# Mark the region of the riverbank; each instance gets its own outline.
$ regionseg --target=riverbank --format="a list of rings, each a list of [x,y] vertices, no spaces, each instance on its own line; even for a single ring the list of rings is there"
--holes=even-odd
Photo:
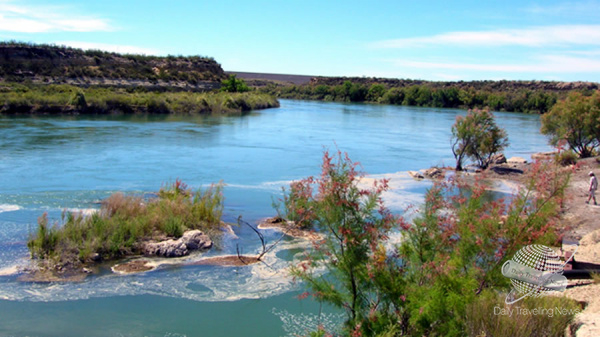
[[[562,233],[563,239],[562,252],[573,251],[574,247],[565,243],[578,241],[579,245],[573,259],[573,265],[599,265],[600,259],[600,205],[586,204],[589,181],[589,172],[593,170],[597,175],[600,171],[600,157],[577,160],[577,164],[564,169],[571,170],[571,174],[560,213],[559,229]],[[581,337],[591,337],[600,335],[600,284],[593,281],[570,280],[568,289],[562,295],[585,304],[585,309],[576,316],[566,332],[566,336]],[[503,181],[514,185],[516,189],[525,183],[527,174],[532,167],[531,163],[517,163],[506,166],[523,171],[523,174],[501,174],[490,170],[485,172],[485,179],[492,181]]]
[[[0,82],[0,115],[56,115],[115,114],[177,114],[181,115],[242,113],[254,110],[271,108],[280,106],[279,102],[274,96],[252,92],[239,93],[217,92],[157,92],[149,91],[143,88],[131,89],[115,87],[101,87],[95,86],[84,88],[71,85],[37,84],[25,84],[6,82]]]
[[[573,171],[567,191],[567,197],[563,206],[562,217],[563,225],[569,227],[567,238],[579,240],[579,247],[574,256],[575,263],[581,263],[600,264],[600,206],[585,203],[588,196],[587,192],[589,185],[589,171],[600,173],[599,157],[579,160]],[[571,287],[565,291],[564,295],[575,300],[586,303],[586,309],[577,316],[571,326],[568,336],[585,337],[600,336],[600,284],[591,282],[587,284]]]

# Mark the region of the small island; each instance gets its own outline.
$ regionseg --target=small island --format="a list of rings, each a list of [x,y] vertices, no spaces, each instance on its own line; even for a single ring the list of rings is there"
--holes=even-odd
[[[63,213],[63,223],[50,224],[46,214],[39,217],[37,230],[26,243],[33,259],[38,262],[36,270],[26,277],[25,281],[46,280],[78,280],[82,274],[89,273],[96,264],[103,261],[111,261],[134,256],[161,257],[179,257],[187,255],[192,251],[210,249],[213,245],[212,239],[219,237],[226,226],[221,220],[223,205],[222,184],[216,184],[206,189],[194,192],[183,182],[177,179],[174,183],[162,188],[154,197],[145,199],[139,196],[116,193],[102,201],[100,210],[86,216],[78,213],[68,212]],[[43,275],[38,277],[32,274]]]

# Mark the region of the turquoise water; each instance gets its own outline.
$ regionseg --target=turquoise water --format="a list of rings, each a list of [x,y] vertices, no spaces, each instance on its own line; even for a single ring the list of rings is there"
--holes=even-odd
[[[244,117],[59,117],[0,118],[0,335],[29,336],[202,336],[272,336],[293,335],[320,322],[335,325],[341,318],[330,308],[320,308],[315,302],[295,300],[294,295],[303,288],[288,278],[285,271],[293,255],[306,244],[299,240],[286,240],[266,257],[265,264],[234,268],[202,266],[176,266],[166,262],[152,272],[125,276],[108,273],[90,277],[85,282],[68,284],[35,284],[18,282],[11,271],[27,262],[26,239],[42,212],[58,220],[63,209],[87,212],[98,207],[97,202],[116,191],[151,192],[179,178],[195,189],[221,180],[225,181],[225,221],[232,221],[239,216],[252,223],[274,214],[272,202],[278,198],[281,188],[293,180],[318,174],[323,148],[345,150],[353,160],[361,162],[363,170],[375,177],[390,177],[392,189],[385,197],[387,204],[397,212],[412,204],[418,204],[430,183],[413,181],[405,172],[437,165],[453,165],[450,143],[450,128],[457,116],[467,111],[459,110],[281,100],[281,108],[254,112]],[[528,157],[535,152],[550,150],[546,138],[539,134],[539,116],[496,112],[497,123],[508,131],[510,143],[505,155]],[[233,253],[237,244],[246,254],[258,251],[260,243],[248,228],[235,228],[236,236],[226,236],[221,248],[210,251],[205,256]],[[278,235],[272,231],[265,231],[267,240],[274,241]],[[202,256],[195,255],[178,262],[192,262]]]

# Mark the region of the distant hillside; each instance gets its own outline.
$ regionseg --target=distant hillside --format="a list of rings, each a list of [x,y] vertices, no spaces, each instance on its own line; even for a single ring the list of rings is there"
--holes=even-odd
[[[212,58],[197,56],[169,56],[165,57],[136,55],[126,55],[96,50],[84,50],[60,46],[27,44],[23,43],[3,42],[0,46],[0,79],[5,81],[14,82],[30,81],[34,83],[64,83],[81,86],[97,85],[114,86],[131,86],[180,88],[190,90],[206,90],[220,87],[220,83],[226,76],[220,65]]]
[[[314,76],[302,75],[279,74],[265,73],[254,73],[248,72],[230,71],[226,71],[227,74],[235,75],[240,78],[246,81],[248,85],[256,87],[264,86],[273,83],[278,83],[282,85],[290,85],[288,84],[299,85],[308,84],[315,78]]]

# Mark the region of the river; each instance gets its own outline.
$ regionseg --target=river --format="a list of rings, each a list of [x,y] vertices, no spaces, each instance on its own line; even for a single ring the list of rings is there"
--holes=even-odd
[[[336,311],[309,300],[298,301],[295,296],[303,289],[285,274],[290,259],[306,245],[301,240],[287,239],[268,255],[264,264],[242,267],[186,266],[164,264],[152,272],[125,276],[107,272],[89,277],[84,282],[39,284],[19,282],[12,270],[27,263],[26,241],[40,215],[45,212],[56,221],[64,209],[85,212],[98,208],[98,201],[117,191],[140,193],[156,191],[162,186],[179,178],[194,189],[222,180],[225,184],[225,221],[233,221],[240,215],[251,224],[275,214],[272,204],[281,195],[281,187],[296,179],[319,174],[323,149],[346,151],[351,159],[361,163],[361,169],[374,177],[391,177],[393,190],[385,196],[388,206],[399,212],[409,205],[420,203],[429,181],[416,182],[406,174],[406,170],[417,170],[435,165],[454,165],[450,145],[450,129],[457,115],[467,114],[465,110],[281,100],[281,108],[253,112],[242,117],[148,116],[0,117],[0,336],[277,336],[302,334],[319,324],[335,327],[344,318]],[[532,153],[551,150],[540,131],[539,115],[496,112],[497,124],[508,131],[510,145],[504,154],[528,158]],[[209,251],[205,256],[234,253],[237,245],[246,253],[257,252],[261,244],[250,229],[235,227],[235,236],[225,238],[219,248]],[[267,240],[273,241],[278,237],[274,231],[265,231]],[[186,260],[199,258],[197,254]]]

